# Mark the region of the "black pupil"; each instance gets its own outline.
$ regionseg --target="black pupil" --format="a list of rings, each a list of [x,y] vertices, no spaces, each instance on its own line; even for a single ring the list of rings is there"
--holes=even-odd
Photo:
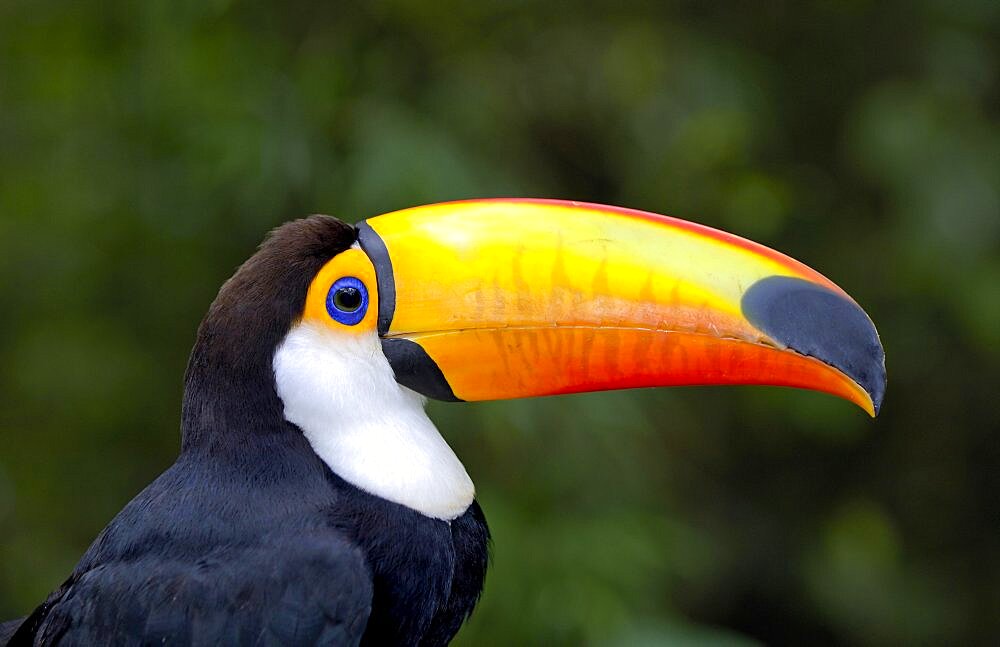
[[[334,297],[334,302],[337,308],[346,312],[352,312],[357,310],[361,306],[362,298],[360,291],[356,288],[352,287],[345,287],[337,290]]]

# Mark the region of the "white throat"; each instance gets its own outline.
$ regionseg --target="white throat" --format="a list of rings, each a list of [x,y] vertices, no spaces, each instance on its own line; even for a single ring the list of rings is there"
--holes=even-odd
[[[429,517],[451,520],[465,512],[475,496],[474,486],[464,467],[425,413],[423,397],[397,383],[376,334],[343,334],[314,324],[300,323],[291,330],[276,351],[273,362],[277,391],[284,405],[285,418],[300,428],[316,453],[341,478],[370,493],[413,509]]]

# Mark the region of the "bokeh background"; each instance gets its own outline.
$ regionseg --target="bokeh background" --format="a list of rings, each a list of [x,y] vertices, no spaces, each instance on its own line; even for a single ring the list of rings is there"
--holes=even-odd
[[[1000,633],[1000,170],[999,2],[956,0],[737,3],[382,0],[346,3],[198,1],[92,2],[1,0],[0,25],[0,616],[24,615],[64,579],[97,532],[176,455],[182,374],[197,324],[220,285],[273,225],[311,212],[330,213],[352,221],[410,205],[469,197],[536,196],[598,201],[667,213],[729,230],[788,252],[832,277],[861,302],[879,326],[888,356],[890,386],[882,415],[874,422],[849,404],[816,394],[769,388],[647,390],[471,405],[430,405],[431,412],[475,479],[495,536],[494,561],[482,604],[457,641],[461,645],[854,644],[991,644]]]

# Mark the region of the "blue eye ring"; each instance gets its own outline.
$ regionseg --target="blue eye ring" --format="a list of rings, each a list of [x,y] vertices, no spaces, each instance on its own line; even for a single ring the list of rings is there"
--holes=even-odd
[[[352,326],[361,322],[366,315],[369,303],[369,298],[367,288],[363,282],[354,276],[346,276],[335,281],[328,292],[326,303],[326,307],[329,314],[335,321],[345,325]]]

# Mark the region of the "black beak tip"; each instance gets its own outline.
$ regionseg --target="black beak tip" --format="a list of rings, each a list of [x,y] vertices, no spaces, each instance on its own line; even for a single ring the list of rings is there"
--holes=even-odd
[[[815,358],[838,369],[858,383],[870,395],[877,416],[882,404],[886,386],[885,354],[875,327],[867,315],[855,302],[827,288],[802,279],[784,276],[773,276],[760,280],[749,288],[742,298],[741,307],[743,313],[754,326],[775,340],[798,352]]]

